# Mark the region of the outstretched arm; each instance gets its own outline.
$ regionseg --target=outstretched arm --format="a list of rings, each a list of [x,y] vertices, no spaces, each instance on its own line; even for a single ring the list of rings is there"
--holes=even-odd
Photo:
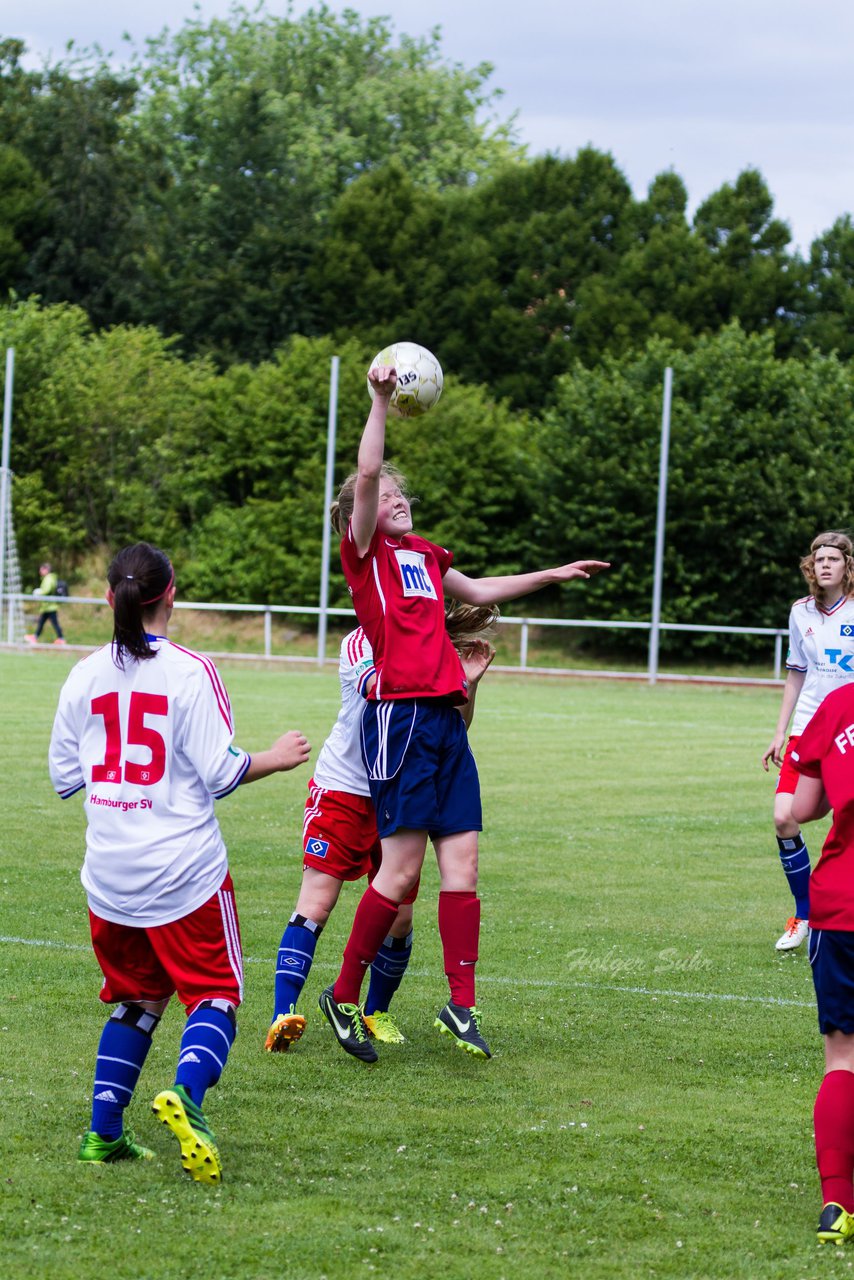
[[[463,602],[474,605],[496,604],[533,593],[553,584],[579,579],[586,579],[610,567],[610,563],[596,560],[584,560],[557,567],[522,574],[479,578],[471,578],[452,568],[444,575],[443,584],[446,595]]]
[[[368,377],[375,394],[360,443],[351,527],[353,540],[360,556],[365,554],[372,540],[377,524],[380,476],[384,457],[385,433],[389,399],[395,388],[397,379],[396,371],[389,367],[378,367],[369,371]]]

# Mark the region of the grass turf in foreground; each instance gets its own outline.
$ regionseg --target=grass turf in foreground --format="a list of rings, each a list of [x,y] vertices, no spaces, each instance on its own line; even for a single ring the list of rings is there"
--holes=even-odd
[[[365,1272],[403,1277],[534,1276],[806,1277],[850,1272],[854,1249],[815,1245],[819,1198],[811,1142],[811,1109],[822,1061],[806,957],[772,950],[789,907],[770,825],[771,785],[757,764],[777,714],[778,691],[585,684],[487,677],[471,737],[482,773],[487,828],[482,843],[483,932],[478,996],[495,1059],[477,1063],[445,1042],[430,1025],[446,995],[435,928],[436,873],[429,865],[416,914],[416,951],[394,1011],[408,1039],[369,1069],[340,1053],[315,1003],[334,972],[359,890],[350,886],[322,938],[302,1006],[310,1026],[288,1055],[264,1055],[276,947],[300,879],[299,837],[307,771],[242,788],[217,809],[231,852],[246,955],[247,997],[226,1075],[204,1104],[224,1159],[223,1187],[199,1188],[182,1174],[174,1143],[149,1112],[150,1098],[173,1078],[183,1012],[170,1008],[157,1034],[128,1120],[158,1159],[140,1166],[82,1167],[75,1163],[77,1139],[87,1125],[94,1054],[103,1017],[78,874],[83,844],[82,805],[54,799],[43,767],[51,718],[68,655],[0,656],[3,686],[4,866],[0,891],[1,1036],[4,1272],[12,1277],[258,1277],[276,1273],[334,1280]],[[262,747],[281,729],[300,726],[318,749],[338,709],[335,676],[225,666],[242,746]]]

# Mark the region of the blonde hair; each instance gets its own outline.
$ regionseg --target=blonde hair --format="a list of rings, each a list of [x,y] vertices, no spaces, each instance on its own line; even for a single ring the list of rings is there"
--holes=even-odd
[[[330,505],[330,517],[333,527],[342,538],[346,532],[353,512],[356,482],[358,478],[358,472],[353,472],[345,479],[340,488],[337,499]],[[380,475],[393,480],[405,497],[409,498],[407,481],[403,474],[392,465],[384,462],[382,465]]]
[[[807,583],[812,596],[818,603],[821,592],[815,573],[815,556],[820,547],[832,547],[842,552],[845,562],[845,570],[842,583],[842,592],[846,597],[854,594],[854,545],[848,535],[840,531],[825,531],[814,538],[811,544],[810,553],[800,561],[800,569]]]
[[[478,640],[489,640],[494,636],[497,624],[500,618],[500,611],[496,605],[475,606],[456,601],[448,600],[445,607],[445,625],[448,636],[460,656],[468,656]]]

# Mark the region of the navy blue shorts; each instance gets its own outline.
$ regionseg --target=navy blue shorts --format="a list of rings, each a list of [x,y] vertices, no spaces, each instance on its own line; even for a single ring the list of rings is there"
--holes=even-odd
[[[854,1034],[854,931],[812,929],[809,936],[809,956],[817,999],[819,1028],[823,1035],[837,1030],[847,1034]]]
[[[401,829],[426,830],[432,838],[482,829],[482,813],[478,773],[462,717],[457,708],[433,699],[367,702],[362,716],[362,752],[381,838]]]

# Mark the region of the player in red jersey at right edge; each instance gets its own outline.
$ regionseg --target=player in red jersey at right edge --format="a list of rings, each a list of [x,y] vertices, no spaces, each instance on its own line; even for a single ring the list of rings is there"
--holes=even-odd
[[[384,463],[385,430],[389,399],[397,383],[393,367],[370,369],[369,379],[375,395],[361,439],[357,471],[344,482],[339,495],[335,522],[342,535],[341,558],[357,617],[372,646],[378,678],[362,717],[362,748],[382,845],[382,865],[360,900],[337,980],[321,994],[319,1003],[343,1049],[365,1063],[378,1057],[368,1038],[359,1002],[364,972],[373,961],[403,901],[419,877],[429,836],[436,852],[440,881],[438,920],[450,997],[434,1023],[463,1049],[483,1059],[492,1055],[481,1032],[474,971],[478,956],[480,902],[477,896],[478,836],[482,823],[478,773],[457,707],[468,700],[467,682],[460,659],[444,631],[444,595],[470,605],[498,604],[562,582],[586,578],[610,566],[605,561],[587,560],[524,574],[474,579],[455,569],[451,552],[413,534],[404,478]]]
[[[818,1008],[819,1028],[825,1040],[825,1073],[815,1101],[814,1130],[817,1165],[821,1182],[823,1203],[818,1228],[819,1241],[841,1243],[854,1236],[854,685],[849,684],[828,694],[804,730],[791,755],[798,777],[792,808],[795,820],[802,823],[823,817],[832,808],[833,822],[810,880],[809,953]]]

